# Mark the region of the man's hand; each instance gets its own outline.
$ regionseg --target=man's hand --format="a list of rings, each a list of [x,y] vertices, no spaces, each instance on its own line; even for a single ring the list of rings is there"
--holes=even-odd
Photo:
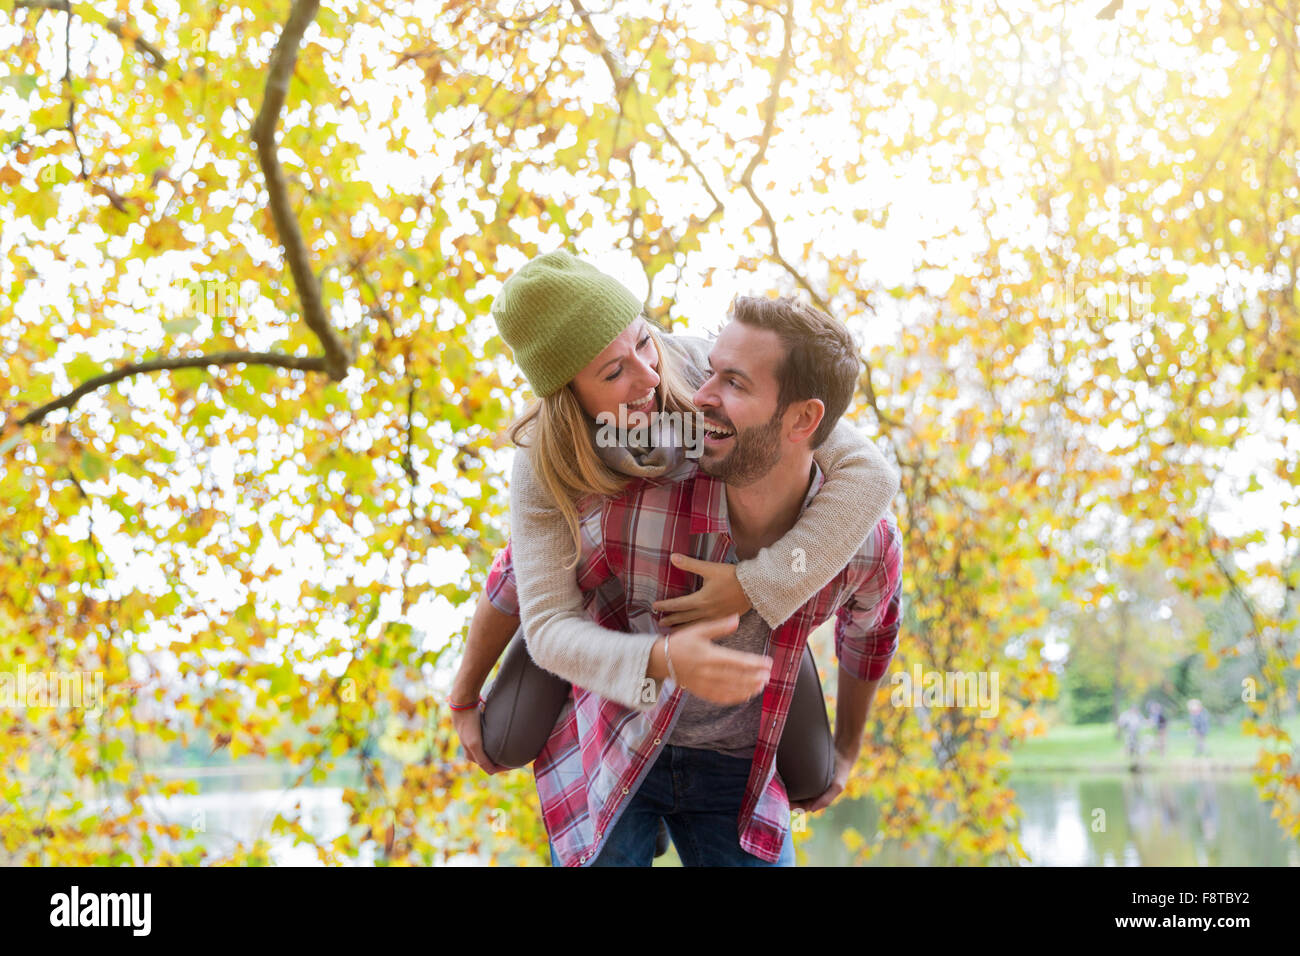
[[[498,765],[487,756],[482,744],[480,711],[476,708],[469,710],[452,710],[453,726],[469,759],[490,775],[507,771],[511,768]]]
[[[703,583],[698,591],[684,596],[655,602],[652,606],[656,612],[669,612],[659,622],[666,627],[675,627],[700,620],[722,618],[731,614],[742,615],[751,610],[752,604],[738,581],[735,564],[708,562],[675,553],[670,557],[675,566],[701,577]]]
[[[520,617],[499,611],[484,593],[480,598],[471,622],[464,655],[450,689],[449,700],[456,702],[466,702],[478,699],[485,680],[496,662],[501,656],[520,625]],[[482,746],[480,709],[452,710],[452,723],[469,759],[490,775],[511,769],[496,764],[487,756]]]
[[[802,801],[790,802],[791,809],[801,809],[810,813],[819,812],[834,802],[847,785],[850,776],[857,759],[847,757],[837,751],[836,756],[836,765],[832,782],[828,789],[818,797]]]

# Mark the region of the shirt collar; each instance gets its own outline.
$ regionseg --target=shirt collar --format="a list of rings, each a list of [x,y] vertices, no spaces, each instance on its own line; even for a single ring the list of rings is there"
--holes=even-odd
[[[692,534],[717,533],[726,533],[730,536],[725,483],[701,471],[696,476],[691,505],[691,522],[690,529]],[[824,475],[814,459],[812,466],[812,479],[800,508],[800,516],[809,505],[824,483]]]

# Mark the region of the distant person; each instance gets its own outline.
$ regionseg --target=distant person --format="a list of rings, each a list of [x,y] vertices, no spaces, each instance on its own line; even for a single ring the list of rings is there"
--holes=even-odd
[[[1143,718],[1135,706],[1131,705],[1119,715],[1117,724],[1124,737],[1125,749],[1128,759],[1135,763],[1140,755],[1140,732],[1144,724]]]
[[[1155,701],[1148,703],[1148,718],[1151,724],[1155,728],[1158,751],[1161,757],[1165,757],[1168,720],[1162,705]]]
[[[1208,713],[1198,699],[1191,699],[1188,703],[1191,731],[1195,744],[1195,756],[1207,755],[1206,740],[1209,730],[1209,722]]]

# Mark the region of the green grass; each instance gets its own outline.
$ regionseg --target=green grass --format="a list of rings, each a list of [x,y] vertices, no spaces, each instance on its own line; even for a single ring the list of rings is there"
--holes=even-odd
[[[1011,770],[1079,769],[1083,770],[1124,768],[1129,764],[1121,739],[1117,739],[1113,724],[1089,724],[1085,725],[1061,725],[1051,728],[1045,736],[1029,739],[1012,750]],[[1240,720],[1213,725],[1207,739],[1206,756],[1196,758],[1187,720],[1172,721],[1168,729],[1165,755],[1162,759],[1156,750],[1154,732],[1142,732],[1149,744],[1141,759],[1141,766],[1152,769],[1206,766],[1249,769],[1265,742],[1261,738],[1242,734]],[[1291,747],[1300,746],[1300,715],[1292,715],[1282,720],[1282,727],[1291,737]],[[1269,741],[1271,749],[1279,749],[1276,741]]]

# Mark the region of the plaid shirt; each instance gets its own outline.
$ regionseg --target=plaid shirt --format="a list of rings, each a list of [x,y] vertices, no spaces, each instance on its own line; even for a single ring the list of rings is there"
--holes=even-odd
[[[729,531],[724,483],[699,471],[696,462],[689,461],[662,478],[639,480],[616,499],[591,498],[581,504],[581,558],[575,571],[589,617],[606,628],[635,633],[665,633],[651,604],[696,590],[695,576],[673,566],[668,559],[674,551],[712,562],[737,560]],[[767,650],[774,663],[763,696],[759,735],[738,820],[741,848],[771,863],[778,859],[789,824],[789,800],[775,767],[775,757],[791,702],[803,646],[814,628],[836,613],[835,647],[840,666],[860,680],[877,680],[884,675],[897,647],[901,588],[901,538],[892,514],[887,512],[843,570],[784,623],[772,631]],[[674,725],[684,691],[666,678],[650,710],[633,711],[574,685],[551,734],[533,765],[545,825],[562,866],[589,865],[657,758]],[[488,577],[488,599],[505,614],[519,614],[509,544],[497,556]],[[814,477],[802,506],[806,508],[824,480],[814,463]]]

